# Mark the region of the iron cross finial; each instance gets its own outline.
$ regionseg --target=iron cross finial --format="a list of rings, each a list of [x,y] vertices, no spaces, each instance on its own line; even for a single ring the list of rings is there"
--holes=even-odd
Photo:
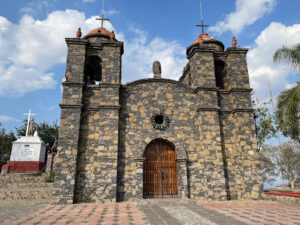
[[[101,17],[100,18],[96,18],[96,20],[101,20],[101,28],[103,28],[103,25],[105,20],[108,21],[110,20],[106,18],[104,18],[104,0],[102,2],[102,10]]]
[[[203,21],[203,15],[202,8],[202,4],[201,0],[200,1],[200,6],[201,20],[201,24],[200,25],[196,25],[197,27],[201,27],[202,29],[202,33],[204,33],[204,27],[209,27],[209,25],[205,25]]]

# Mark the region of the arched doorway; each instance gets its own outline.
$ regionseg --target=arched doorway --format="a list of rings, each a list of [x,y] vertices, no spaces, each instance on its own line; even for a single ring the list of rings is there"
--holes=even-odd
[[[174,146],[169,142],[162,139],[157,139],[148,144],[145,150],[144,155],[145,160],[143,166],[143,198],[156,198],[177,197],[178,193],[177,165],[176,160],[177,157]]]

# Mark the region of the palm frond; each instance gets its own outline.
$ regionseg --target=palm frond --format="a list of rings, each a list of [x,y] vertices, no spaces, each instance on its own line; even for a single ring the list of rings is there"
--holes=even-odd
[[[298,44],[294,46],[290,48],[289,48],[286,46],[284,46],[279,49],[274,53],[273,57],[273,61],[276,62],[285,62],[294,69],[297,74],[300,74],[300,44]]]

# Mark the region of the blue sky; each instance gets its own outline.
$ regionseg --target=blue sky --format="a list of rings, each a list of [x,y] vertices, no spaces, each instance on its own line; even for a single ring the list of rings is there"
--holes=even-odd
[[[94,18],[100,14],[103,0],[10,0],[10,1],[0,1],[0,121],[6,130],[13,130],[22,124],[22,120],[26,118],[23,114],[31,108],[33,112],[37,113],[36,121],[50,121],[59,120],[60,113],[59,104],[61,100],[61,81],[65,72],[65,62],[67,51],[64,37],[75,37],[77,28],[82,27],[83,35],[101,24]],[[123,62],[122,83],[151,76],[151,65],[154,60],[160,60],[162,64],[162,75],[167,78],[178,79],[187,61],[185,57],[185,50],[196,38],[200,33],[200,29],[194,26],[200,23],[200,5],[199,0],[178,1],[174,0],[153,0],[149,1],[133,0],[105,0],[105,15],[111,19],[103,25],[109,30],[114,29],[118,40],[125,42],[125,52],[123,56]],[[248,61],[251,84],[259,98],[264,99],[268,98],[267,81],[271,83],[272,90],[275,97],[283,90],[293,85],[300,78],[284,65],[275,65],[272,61],[272,55],[276,49],[284,45],[290,46],[300,42],[300,17],[299,12],[300,4],[299,0],[203,0],[203,12],[205,22],[211,26],[207,32],[224,43],[226,47],[231,47],[232,35],[236,36],[239,46],[249,48]]]

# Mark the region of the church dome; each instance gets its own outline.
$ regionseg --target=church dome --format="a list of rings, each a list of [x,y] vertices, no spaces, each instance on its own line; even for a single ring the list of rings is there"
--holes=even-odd
[[[203,33],[201,34],[197,37],[193,43],[194,44],[199,43],[201,44],[206,41],[211,40],[216,40],[216,39],[212,37],[205,33]]]
[[[208,48],[213,49],[216,51],[224,51],[224,47],[223,43],[217,40],[213,37],[209,35],[206,33],[201,33],[194,41],[191,46],[188,47],[188,52],[192,46],[196,46],[199,45],[204,48]]]
[[[102,34],[110,35],[113,33],[104,28],[99,27],[99,28],[94,29],[89,32],[88,35],[97,34],[101,33]]]
[[[111,32],[106,29],[102,27],[101,27],[94,29],[89,32],[84,38],[86,38],[98,36],[103,37],[103,38],[112,40],[117,41],[115,37],[115,35],[114,31]]]

